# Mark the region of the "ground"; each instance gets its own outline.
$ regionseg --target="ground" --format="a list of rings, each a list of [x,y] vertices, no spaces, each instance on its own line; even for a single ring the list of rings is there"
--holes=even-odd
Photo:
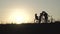
[[[40,33],[45,34],[58,34],[60,31],[60,24],[58,23],[50,23],[38,24],[34,23],[36,24],[4,24],[6,25],[0,24],[0,33],[3,34],[22,34],[20,33],[25,34],[42,34]]]

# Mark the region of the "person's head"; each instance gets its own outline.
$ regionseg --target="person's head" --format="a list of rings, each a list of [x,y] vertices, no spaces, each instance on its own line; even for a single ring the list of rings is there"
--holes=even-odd
[[[34,15],[37,16],[37,13]]]
[[[44,11],[42,11],[42,13],[47,13]]]

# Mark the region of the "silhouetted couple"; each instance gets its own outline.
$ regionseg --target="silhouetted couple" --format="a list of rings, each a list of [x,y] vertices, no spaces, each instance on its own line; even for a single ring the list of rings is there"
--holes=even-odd
[[[35,19],[39,21],[39,23],[41,23],[41,19],[42,19],[44,15],[45,23],[49,22],[48,21],[48,14],[44,11],[41,12],[43,13],[40,13],[39,19],[36,13],[35,15]]]

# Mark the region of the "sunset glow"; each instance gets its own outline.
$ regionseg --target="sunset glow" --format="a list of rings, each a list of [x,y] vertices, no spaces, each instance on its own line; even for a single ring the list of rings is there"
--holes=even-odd
[[[28,17],[26,16],[28,16],[26,12],[28,12],[26,10],[22,9],[13,9],[15,10],[11,10],[11,13],[9,18],[11,21],[17,23],[15,24],[20,24],[24,22],[27,22],[28,21]]]
[[[35,15],[36,12],[39,18],[41,12],[44,11],[48,13],[48,15],[53,17],[54,21],[60,21],[60,0],[0,0],[0,25],[1,23],[3,24],[7,24],[7,23],[9,24],[13,23],[20,24],[23,22],[24,23],[34,23]]]

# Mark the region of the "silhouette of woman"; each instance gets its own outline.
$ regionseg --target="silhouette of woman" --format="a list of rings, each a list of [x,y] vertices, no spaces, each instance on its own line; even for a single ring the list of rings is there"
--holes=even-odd
[[[48,14],[44,11],[43,10],[41,14],[40,12],[39,21],[39,23],[41,23],[41,19],[43,18],[44,15],[45,23],[49,22],[48,21]]]
[[[43,15],[45,18],[45,23],[49,22],[48,21],[48,14],[44,11],[42,11]]]

